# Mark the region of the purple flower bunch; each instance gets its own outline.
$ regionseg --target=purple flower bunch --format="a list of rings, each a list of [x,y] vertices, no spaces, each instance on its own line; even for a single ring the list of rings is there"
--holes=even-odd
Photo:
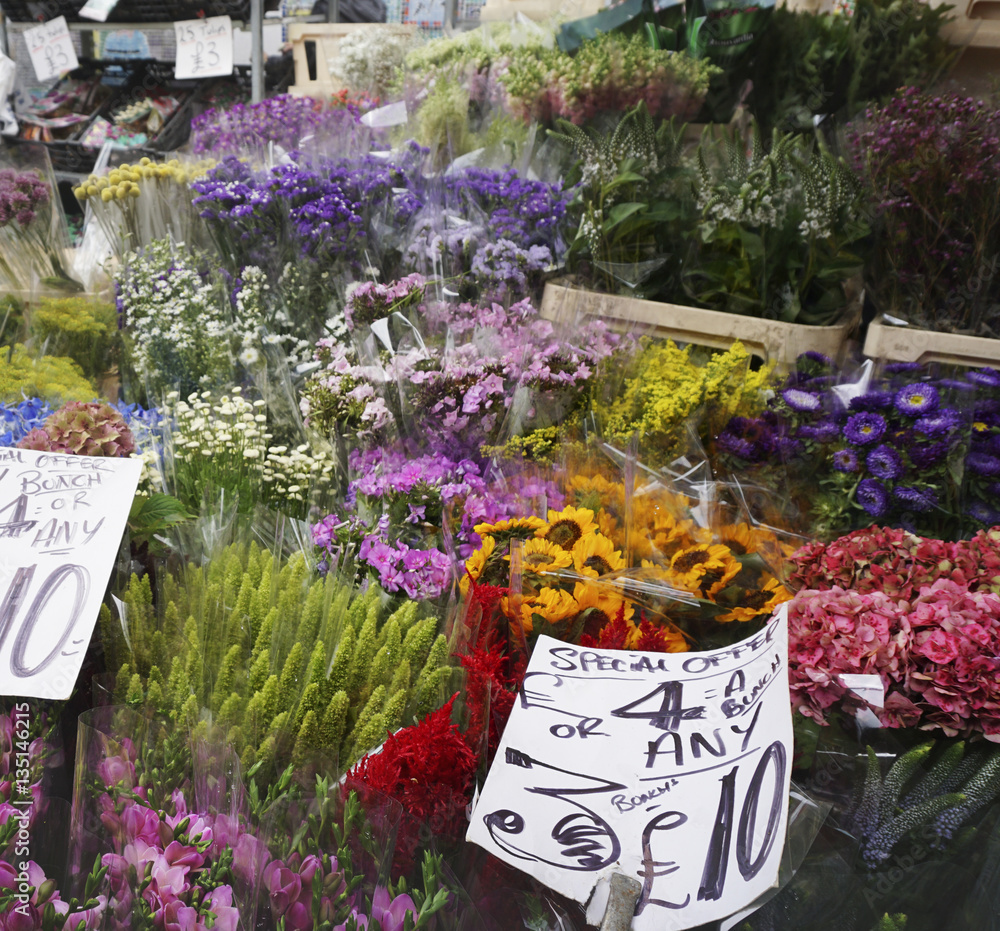
[[[49,205],[51,198],[49,187],[41,178],[37,172],[29,170],[23,171],[7,168],[0,170],[0,227],[5,227],[15,222],[23,229],[31,224],[37,216],[39,208]]]
[[[510,240],[501,238],[494,242],[488,242],[479,248],[473,257],[470,270],[477,286],[482,300],[491,301],[519,300],[528,297],[531,289],[539,282],[541,273],[552,264],[552,254],[549,248],[543,245],[533,245],[524,250]]]
[[[767,411],[760,418],[733,418],[716,439],[718,449],[742,464],[767,469],[767,463],[780,462],[787,476],[800,473],[805,486],[819,482],[820,494],[811,500],[813,519],[823,532],[838,533],[850,530],[859,509],[864,519],[945,538],[964,534],[1000,523],[1000,374],[992,369],[971,370],[958,377],[937,377],[926,367],[911,363],[886,364],[880,377],[865,385],[845,386],[831,361],[811,353],[777,392]]]
[[[358,284],[349,292],[345,305],[344,313],[348,329],[353,330],[358,327],[369,325],[376,321],[419,301],[423,296],[426,279],[417,272],[385,285],[370,281]]]
[[[191,121],[193,151],[198,154],[217,155],[221,152],[232,154],[251,152],[272,143],[288,151],[298,150],[306,139],[333,139],[356,126],[366,102],[347,99],[346,94],[335,97],[327,104],[312,98],[285,94],[265,99],[255,104],[238,103],[228,108],[208,110]]]
[[[882,108],[870,110],[850,135],[857,166],[867,180],[874,204],[877,238],[874,266],[869,269],[868,280],[881,310],[936,329],[968,330],[996,336],[996,304],[1000,290],[996,264],[1000,248],[1000,181],[994,168],[1000,155],[1000,110],[984,102],[952,94],[932,95],[907,87]]]

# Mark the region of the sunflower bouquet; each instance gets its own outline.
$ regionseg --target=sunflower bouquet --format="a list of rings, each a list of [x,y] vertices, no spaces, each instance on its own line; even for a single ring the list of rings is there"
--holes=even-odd
[[[626,485],[599,475],[576,474],[568,480],[568,506],[542,517],[528,516],[475,526],[483,542],[466,562],[460,589],[470,605],[508,621],[511,641],[526,646],[542,633],[584,646],[679,653],[745,638],[748,624],[761,624],[791,594],[770,567],[783,558],[785,548],[775,534],[742,522],[717,524],[700,504],[657,483],[649,483],[626,495]]]

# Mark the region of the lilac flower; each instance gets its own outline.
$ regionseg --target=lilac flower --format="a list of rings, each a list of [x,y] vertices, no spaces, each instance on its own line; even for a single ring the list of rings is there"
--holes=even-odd
[[[853,473],[858,471],[859,463],[858,457],[855,451],[850,448],[844,448],[836,451],[833,455],[833,466],[836,471],[847,473]]]
[[[932,385],[927,383],[919,383],[903,387],[896,395],[893,401],[898,412],[905,416],[925,416],[937,410],[939,403],[939,395],[936,388]]]
[[[35,218],[39,208],[49,203],[50,199],[49,189],[36,171],[17,171],[13,169],[0,169],[0,227],[5,227],[15,221],[21,229],[27,227]]]
[[[888,493],[882,484],[877,479],[865,479],[859,483],[856,494],[858,501],[869,515],[875,518],[880,518],[885,514],[888,504]]]
[[[796,388],[787,388],[781,392],[782,397],[791,409],[797,412],[804,413],[814,412],[820,410],[822,406],[821,396],[817,393]]]
[[[860,445],[867,445],[878,442],[886,432],[887,426],[885,418],[876,412],[859,412],[850,417],[844,427],[844,435],[850,442]]]
[[[890,446],[885,444],[880,444],[868,453],[865,460],[867,469],[877,478],[884,480],[894,480],[903,474],[904,468],[902,460],[898,452]]]
[[[897,504],[903,508],[920,512],[926,512],[932,510],[937,504],[937,497],[934,491],[929,487],[919,488],[912,486],[898,486],[893,489],[893,497]]]

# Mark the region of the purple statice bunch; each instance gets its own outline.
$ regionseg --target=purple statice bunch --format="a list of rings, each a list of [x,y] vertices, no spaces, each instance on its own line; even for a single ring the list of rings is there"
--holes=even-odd
[[[365,102],[349,100],[345,94],[333,98],[329,104],[310,98],[285,94],[268,98],[254,104],[238,103],[228,108],[211,110],[194,118],[191,123],[193,151],[198,154],[211,155],[252,152],[272,143],[287,151],[297,150],[308,140],[334,139],[357,126]]]
[[[345,304],[344,313],[348,329],[353,330],[360,327],[369,326],[376,321],[419,302],[423,297],[426,279],[417,272],[398,280],[384,285],[369,280],[350,287]]]
[[[881,310],[933,329],[966,331],[996,336],[996,305],[1000,296],[1000,180],[995,169],[1000,153],[1000,111],[993,105],[954,94],[930,94],[911,87],[902,90],[882,108],[871,109],[850,134],[856,165],[867,181],[875,215],[876,245],[874,264],[867,270],[868,283]]]
[[[542,273],[553,263],[550,249],[543,245],[533,245],[524,250],[508,239],[499,239],[495,242],[489,242],[480,247],[473,257],[470,272],[479,290],[481,300],[502,302],[522,299],[530,296],[530,291],[539,285]]]
[[[0,228],[16,223],[22,230],[30,225],[38,215],[39,208],[48,205],[51,199],[49,187],[34,170],[22,171],[8,168],[0,170]]]

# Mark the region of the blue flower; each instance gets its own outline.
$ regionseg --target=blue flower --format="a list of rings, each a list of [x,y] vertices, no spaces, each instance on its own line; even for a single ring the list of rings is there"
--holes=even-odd
[[[937,497],[933,490],[927,487],[919,488],[912,486],[897,486],[893,491],[893,497],[898,504],[905,509],[923,512],[932,510],[937,504]]]
[[[861,445],[867,445],[875,443],[881,440],[887,429],[887,423],[883,416],[874,412],[859,412],[850,417],[844,427],[844,435],[849,442]]]
[[[898,452],[888,444],[881,444],[869,452],[866,458],[867,469],[877,478],[885,480],[894,480],[903,474],[904,468],[902,460]]]
[[[894,399],[894,403],[898,412],[905,416],[924,416],[934,412],[939,406],[939,396],[937,390],[933,385],[926,383],[918,383],[906,386],[897,393]]]
[[[888,493],[882,484],[877,479],[865,479],[859,483],[856,494],[858,501],[867,513],[875,518],[881,517],[885,514],[888,504]]]

